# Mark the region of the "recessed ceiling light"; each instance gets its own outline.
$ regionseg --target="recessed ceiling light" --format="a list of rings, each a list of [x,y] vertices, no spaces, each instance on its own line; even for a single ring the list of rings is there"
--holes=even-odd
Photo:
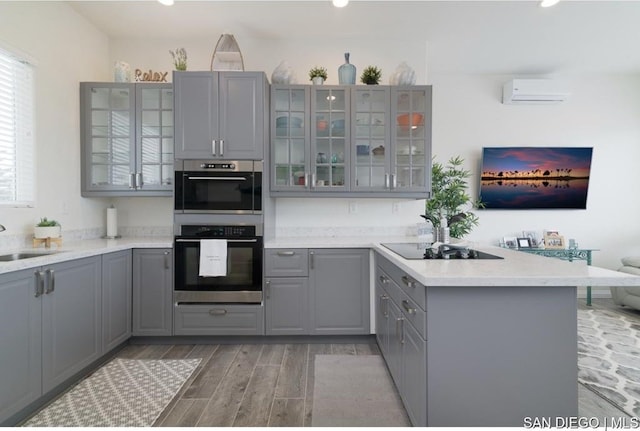
[[[174,0],[158,0],[158,2],[166,6],[172,6],[174,4]]]
[[[543,7],[549,7],[554,5],[558,3],[561,0],[541,0],[540,6]]]
[[[332,0],[334,6],[339,8],[344,7],[349,3],[349,0]]]

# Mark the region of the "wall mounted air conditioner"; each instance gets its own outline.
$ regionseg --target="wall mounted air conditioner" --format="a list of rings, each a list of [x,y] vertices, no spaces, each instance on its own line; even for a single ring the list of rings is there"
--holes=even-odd
[[[565,101],[570,95],[562,86],[559,82],[548,79],[513,79],[505,84],[503,88],[503,104],[553,104]]]

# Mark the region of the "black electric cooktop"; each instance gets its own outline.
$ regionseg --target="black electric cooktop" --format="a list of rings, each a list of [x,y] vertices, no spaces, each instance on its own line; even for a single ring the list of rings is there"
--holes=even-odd
[[[432,249],[431,244],[425,243],[382,243],[381,245],[406,259],[412,260],[433,259],[440,259],[445,260],[449,259],[464,260],[489,259],[504,259],[501,257],[473,249],[454,247],[447,250],[447,246],[436,249]]]

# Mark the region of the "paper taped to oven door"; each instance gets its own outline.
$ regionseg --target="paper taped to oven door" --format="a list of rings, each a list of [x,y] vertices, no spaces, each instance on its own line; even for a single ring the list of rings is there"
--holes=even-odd
[[[202,239],[200,242],[200,255],[199,276],[206,277],[218,277],[227,275],[227,241],[223,239]]]

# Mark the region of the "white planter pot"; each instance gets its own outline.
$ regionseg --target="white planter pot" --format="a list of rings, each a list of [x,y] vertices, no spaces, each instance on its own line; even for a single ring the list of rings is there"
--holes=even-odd
[[[34,229],[34,238],[42,239],[45,238],[57,238],[61,236],[61,226],[51,226],[43,227],[35,226]]]
[[[311,79],[313,80],[312,81],[313,85],[323,85],[324,79],[321,77],[315,77]]]

